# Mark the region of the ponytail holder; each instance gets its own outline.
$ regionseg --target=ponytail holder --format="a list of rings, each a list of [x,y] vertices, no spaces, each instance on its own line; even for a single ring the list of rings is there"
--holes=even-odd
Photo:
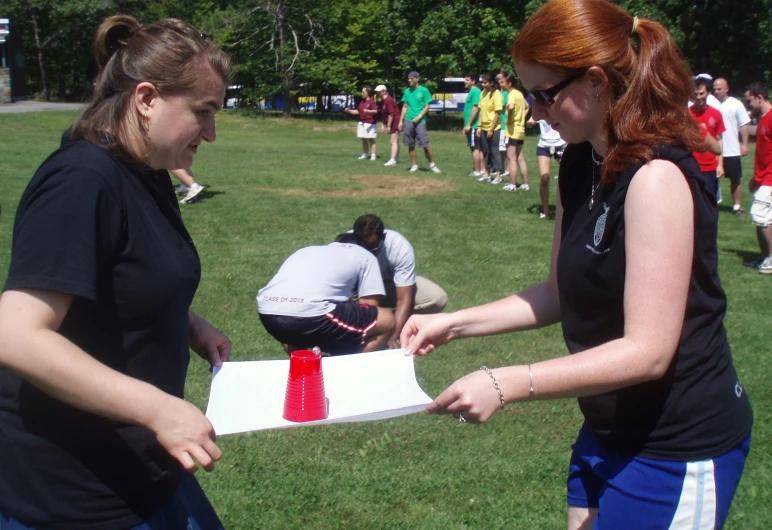
[[[639,20],[637,16],[634,16],[633,21],[632,28],[630,34],[632,36],[636,34],[638,32],[637,31]]]

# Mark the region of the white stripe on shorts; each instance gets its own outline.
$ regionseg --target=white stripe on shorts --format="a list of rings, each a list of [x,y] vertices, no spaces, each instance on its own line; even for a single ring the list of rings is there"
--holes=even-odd
[[[688,462],[682,490],[679,503],[670,526],[670,530],[711,530],[715,529],[716,501],[716,494],[714,470],[714,465],[712,460],[695,462]]]

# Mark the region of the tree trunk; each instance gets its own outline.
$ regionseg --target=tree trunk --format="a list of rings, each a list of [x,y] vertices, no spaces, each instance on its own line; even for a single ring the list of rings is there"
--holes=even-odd
[[[286,117],[291,115],[292,105],[290,90],[292,76],[287,59],[287,37],[285,32],[286,18],[286,10],[284,0],[279,0],[276,5],[276,19],[278,27],[279,47],[278,45],[279,61],[279,69],[281,80],[281,91],[283,102],[283,113]]]
[[[50,101],[50,92],[47,81],[45,67],[43,58],[42,47],[40,41],[36,14],[29,2],[24,2],[30,15],[33,27],[33,33],[38,57],[39,67],[41,75],[41,81],[43,89],[45,101]]]

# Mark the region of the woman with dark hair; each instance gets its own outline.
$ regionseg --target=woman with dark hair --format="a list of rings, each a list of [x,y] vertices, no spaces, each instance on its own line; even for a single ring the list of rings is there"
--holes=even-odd
[[[210,472],[222,455],[211,424],[198,408],[183,399],[190,347],[214,366],[230,359],[230,339],[189,309],[202,274],[196,249],[183,223],[168,170],[190,167],[201,143],[215,141],[215,114],[221,109],[230,72],[230,58],[191,25],[174,18],[143,26],[130,16],[109,16],[98,29],[93,50],[99,69],[91,99],[58,149],[41,165],[22,196],[15,221],[10,269],[0,302],[0,527],[4,529],[59,528],[217,529],[223,527],[192,473],[199,465]]]
[[[499,148],[499,140],[501,131],[502,95],[495,77],[492,73],[483,73],[481,79],[483,88],[479,104],[479,112],[480,118],[476,132],[485,162],[485,173],[476,180],[496,184],[501,183],[501,158]]]
[[[373,161],[376,160],[376,138],[377,134],[376,117],[378,110],[377,104],[375,100],[372,96],[372,88],[369,86],[364,86],[361,90],[361,94],[362,98],[357,109],[345,109],[347,113],[359,116],[359,121],[357,127],[357,137],[361,139],[362,143],[362,154],[357,158],[361,160],[368,159]]]
[[[514,192],[518,190],[529,191],[528,178],[528,170],[523,151],[526,119],[529,113],[529,106],[518,86],[516,78],[513,74],[502,75],[502,89],[508,93],[506,107],[505,130],[507,161],[510,183],[504,186],[502,190]],[[522,185],[517,188],[517,179],[518,169],[522,175]]]
[[[722,528],[749,451],[753,411],[734,368],[723,322],[727,302],[717,274],[716,209],[714,198],[691,153],[704,147],[697,126],[688,116],[687,103],[692,87],[689,72],[672,38],[660,23],[631,16],[605,0],[552,0],[530,18],[511,47],[517,73],[533,97],[534,119],[547,121],[568,143],[560,168],[556,223],[550,272],[546,281],[495,303],[448,314],[411,317],[400,337],[407,353],[424,355],[452,339],[531,329],[560,322],[570,355],[530,364],[477,371],[455,382],[428,406],[428,412],[453,414],[463,422],[485,422],[506,403],[541,399],[578,398],[585,422],[573,447],[568,479],[568,528],[618,529],[623,528]]]

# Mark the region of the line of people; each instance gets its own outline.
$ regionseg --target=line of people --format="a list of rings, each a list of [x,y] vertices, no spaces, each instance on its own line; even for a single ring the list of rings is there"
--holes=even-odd
[[[377,151],[376,138],[378,133],[377,118],[379,112],[382,118],[380,133],[389,133],[391,153],[384,166],[396,166],[399,162],[399,133],[403,132],[403,143],[408,149],[411,164],[408,171],[415,172],[419,170],[416,150],[416,146],[423,148],[425,156],[429,164],[429,170],[435,173],[442,173],[434,161],[434,157],[430,145],[426,121],[432,97],[428,89],[420,84],[420,75],[416,70],[408,73],[408,86],[401,97],[402,106],[401,111],[385,85],[381,84],[375,87],[375,92],[381,98],[382,104],[379,111],[371,86],[364,86],[361,90],[362,98],[356,109],[345,109],[345,113],[358,116],[357,135],[362,141],[362,153],[359,157],[360,160],[377,160]]]

